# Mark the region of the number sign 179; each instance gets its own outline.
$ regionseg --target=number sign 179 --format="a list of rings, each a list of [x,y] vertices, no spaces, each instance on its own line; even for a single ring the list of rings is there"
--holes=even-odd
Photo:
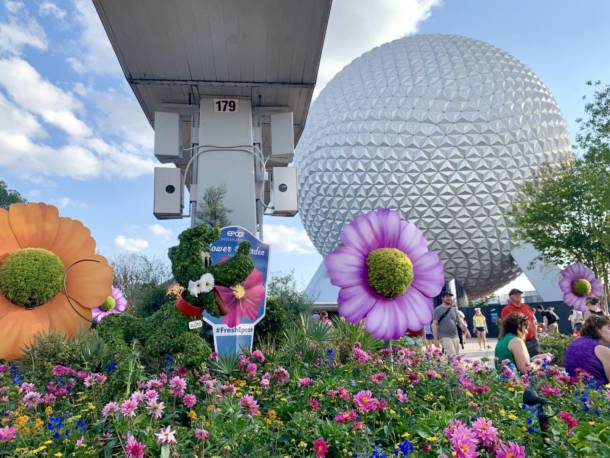
[[[238,99],[214,99],[213,102],[214,108],[214,112],[236,112],[238,108]]]

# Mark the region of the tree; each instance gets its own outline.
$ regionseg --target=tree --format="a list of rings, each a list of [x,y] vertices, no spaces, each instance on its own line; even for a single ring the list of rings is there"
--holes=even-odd
[[[291,321],[298,319],[299,315],[303,313],[308,313],[311,309],[313,305],[311,301],[304,292],[298,290],[293,277],[293,272],[286,274],[282,274],[274,276],[270,279],[267,290],[267,298],[286,308]]]
[[[138,254],[129,254],[127,255],[120,255],[113,258],[110,263],[114,273],[114,283],[118,288],[122,289],[131,305],[138,308],[139,304],[150,290],[165,284],[170,281],[172,277],[169,265],[160,259],[152,258]]]
[[[8,190],[7,185],[4,181],[0,180],[0,208],[8,209],[13,203],[17,203],[26,202],[26,200],[22,197],[18,191],[9,189]]]
[[[196,219],[200,224],[204,224],[212,228],[221,228],[230,225],[230,221],[228,216],[231,210],[225,207],[223,202],[227,191],[226,186],[211,186],[204,192],[201,203],[199,205],[199,209],[196,214]]]
[[[514,229],[514,237],[518,240],[528,241],[541,252],[543,259],[560,265],[581,262],[589,267],[604,281],[606,301],[608,296],[608,284],[610,269],[610,185],[610,88],[606,86],[594,92],[594,101],[586,104],[585,109],[586,118],[579,121],[581,127],[578,135],[576,148],[581,158],[569,160],[557,166],[544,165],[533,180],[525,184],[514,201],[510,215]]]

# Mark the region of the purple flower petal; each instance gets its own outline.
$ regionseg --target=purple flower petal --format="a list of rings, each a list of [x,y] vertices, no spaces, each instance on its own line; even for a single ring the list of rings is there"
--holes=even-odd
[[[383,230],[383,242],[385,247],[396,248],[400,239],[401,231],[401,217],[399,211],[385,209],[378,212],[379,217],[385,220],[381,226]]]
[[[355,249],[351,247],[339,247],[331,254],[326,257],[324,262],[332,284],[341,287],[355,286],[362,283],[362,277],[366,278],[365,263],[365,258]]]
[[[374,336],[383,340],[399,339],[404,333],[406,329],[406,319],[395,300],[387,299],[380,298],[366,317],[365,325],[367,330]]]
[[[432,299],[423,295],[421,292],[414,288],[409,288],[405,294],[401,296],[401,300],[406,306],[408,321],[408,329],[412,331],[420,331],[424,326],[432,321],[433,308],[432,303]]]
[[[434,252],[428,252],[417,259],[413,264],[414,278],[411,286],[416,288],[425,295],[431,297],[437,296],[441,291],[445,283],[444,272],[444,266],[438,255]]]
[[[429,251],[427,248],[428,243],[425,239],[423,234],[412,222],[401,221],[401,233],[397,248],[406,253],[412,262]]]
[[[367,290],[366,286],[358,285],[340,289],[338,297],[338,310],[339,314],[352,323],[359,323],[373,307],[377,301],[377,297]]]
[[[343,226],[340,238],[342,244],[345,246],[353,247],[363,255],[367,255],[369,251],[369,244],[367,240],[360,233],[357,228],[357,225],[353,222]]]
[[[595,278],[595,279],[591,281],[592,290],[591,293],[592,296],[601,297],[603,294],[603,285],[601,281],[599,279]]]

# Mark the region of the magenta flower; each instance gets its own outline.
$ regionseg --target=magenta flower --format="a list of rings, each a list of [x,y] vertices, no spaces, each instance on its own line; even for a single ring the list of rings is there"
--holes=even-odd
[[[309,377],[305,377],[298,380],[298,386],[301,387],[310,386],[313,382],[313,380]]]
[[[559,388],[550,386],[551,385],[541,385],[540,390],[545,397],[549,397],[557,396],[557,397],[561,395],[561,391]]]
[[[499,439],[497,429],[493,425],[492,421],[487,419],[483,417],[479,417],[472,425],[472,432],[475,437],[479,443],[488,448],[492,447]]]
[[[456,458],[475,458],[479,456],[477,449],[477,442],[469,429],[462,427],[458,427],[455,431],[450,440]]]
[[[136,440],[134,436],[130,435],[125,446],[127,454],[129,458],[144,458],[144,450],[146,446],[142,443],[140,443]]]
[[[25,407],[30,408],[36,408],[41,402],[42,404],[42,395],[39,393],[35,391],[30,391],[25,394],[23,398],[23,403]]]
[[[569,413],[570,412],[564,411],[559,412],[559,417],[566,423],[568,430],[568,435],[572,435],[572,430],[579,424],[578,420]]]
[[[17,432],[16,433],[16,428],[12,426],[7,426],[0,428],[0,442],[12,442],[13,440],[16,436]]]
[[[114,402],[109,402],[103,407],[102,412],[102,416],[106,417],[119,411],[120,407],[118,403]]]
[[[105,317],[110,315],[123,313],[128,307],[128,303],[123,293],[120,289],[113,286],[111,296],[109,296],[103,304],[96,308],[92,309],[92,317],[93,321],[99,321]]]
[[[365,320],[366,329],[373,335],[384,340],[400,338],[407,330],[419,331],[432,320],[432,298],[440,293],[445,281],[443,265],[437,254],[428,250],[428,244],[423,234],[413,223],[402,220],[399,211],[382,209],[365,213],[343,227],[340,240],[342,245],[325,258],[325,265],[332,284],[341,287],[338,298],[338,312],[348,321],[355,323]]]
[[[312,444],[315,455],[316,458],[324,458],[326,455],[328,451],[328,445],[324,439],[323,438],[319,438],[315,440],[314,440]]]
[[[378,401],[373,396],[370,390],[362,390],[353,396],[353,401],[355,405],[360,411],[365,412],[377,410],[378,406]]]
[[[496,448],[495,453],[496,453],[495,458],[526,458],[525,447],[522,446],[513,442],[509,442],[507,443],[502,443]]]
[[[196,395],[188,393],[190,394],[186,394],[183,398],[183,402],[184,404],[187,408],[191,408],[196,405],[197,401]]]
[[[311,398],[309,402],[313,410],[318,411],[320,408],[319,402],[315,399]]]
[[[135,400],[131,399],[126,399],[128,400],[123,401],[121,405],[121,412],[124,416],[129,417],[135,417],[135,412],[137,408],[138,404]]]
[[[603,287],[601,282],[595,275],[591,269],[580,263],[576,263],[567,267],[562,271],[559,283],[560,289],[563,293],[563,302],[571,306],[575,309],[581,311],[587,311],[586,300],[588,296],[593,296],[600,297],[603,293]]]
[[[260,270],[254,269],[250,274],[243,282],[231,287],[216,285],[215,288],[217,295],[228,310],[227,314],[222,317],[225,324],[231,327],[236,327],[244,316],[254,321],[258,316],[259,305],[262,303],[265,297],[265,288],[263,284],[263,276]]]
[[[170,391],[174,397],[180,397],[184,396],[185,391],[187,383],[184,378],[178,376],[174,376],[170,381]]]
[[[209,436],[209,432],[208,431],[204,429],[196,428],[194,433],[196,438],[201,441],[205,441],[208,440]]]
[[[265,357],[262,351],[260,350],[254,350],[256,351],[252,352],[251,356],[260,363],[262,363],[265,361]]]
[[[247,366],[246,370],[247,372],[247,376],[251,378],[255,376],[257,371],[257,365],[254,363],[248,363]]]
[[[248,410],[249,414],[256,417],[260,413],[258,404],[252,395],[245,395],[240,398],[240,404],[244,409]]]

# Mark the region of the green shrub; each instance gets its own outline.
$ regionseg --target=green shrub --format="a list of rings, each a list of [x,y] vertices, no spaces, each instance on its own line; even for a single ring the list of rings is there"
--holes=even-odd
[[[286,307],[275,299],[271,298],[267,300],[265,317],[255,326],[255,347],[258,348],[261,341],[276,341],[283,333],[286,329],[290,321],[288,311]]]
[[[56,294],[63,289],[64,275],[64,266],[60,258],[50,251],[39,248],[25,248],[17,251],[9,255],[0,266],[0,289],[6,298],[15,304],[26,307],[34,307],[44,304],[54,298]]]
[[[130,300],[130,305],[132,308],[134,314],[140,317],[146,317],[151,315],[162,307],[165,303],[169,302],[169,298],[167,294],[167,289],[165,286],[152,283],[137,286],[137,291],[132,296],[135,298]]]
[[[565,351],[568,345],[575,337],[561,334],[552,334],[540,338],[540,344],[542,352],[546,353],[547,352],[551,353],[556,356],[556,364],[563,366],[565,365],[564,359],[565,355]]]

